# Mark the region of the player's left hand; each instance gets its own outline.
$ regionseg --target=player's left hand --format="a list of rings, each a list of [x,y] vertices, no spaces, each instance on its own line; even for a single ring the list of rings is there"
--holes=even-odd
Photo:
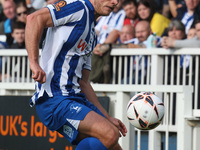
[[[119,129],[120,133],[124,136],[126,136],[127,131],[126,127],[121,121],[121,120],[111,117],[108,119],[111,123],[112,123]]]

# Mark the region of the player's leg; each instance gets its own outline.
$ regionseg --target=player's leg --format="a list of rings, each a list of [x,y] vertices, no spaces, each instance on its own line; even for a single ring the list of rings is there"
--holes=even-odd
[[[88,137],[84,139],[80,141],[81,142],[77,145],[76,150],[95,150],[93,149],[98,150],[107,150],[107,148],[101,143],[99,139],[92,137]]]
[[[70,97],[56,96],[51,98],[47,97],[43,97],[43,99],[38,102],[36,106],[36,109],[41,121],[51,130],[56,130],[59,132],[67,139],[73,144],[77,144],[77,134],[81,134],[85,135],[89,137],[94,137],[98,139],[105,147],[110,148],[116,145],[117,142],[119,137],[120,136],[119,131],[114,125],[105,118],[103,117],[101,113],[93,104],[89,103],[86,99],[84,101],[84,97]]]
[[[98,150],[97,148],[99,148],[99,150],[105,150],[103,149],[106,148],[106,150],[108,149],[101,143],[102,142],[96,139],[98,138],[91,137],[85,136],[87,135],[79,134],[77,138],[77,141],[79,141],[79,143],[76,150],[78,150],[83,147],[85,146],[87,150],[94,149],[94,145],[95,143],[95,147],[96,149],[94,150]],[[121,146],[117,143],[112,149],[113,150],[122,150]],[[81,150],[83,150],[82,148]]]
[[[91,111],[85,116],[84,120],[80,121],[80,123],[78,129],[79,133],[82,134],[97,138],[103,145],[109,149],[114,147],[117,144],[119,136],[120,136],[119,130],[111,123],[106,119],[100,115],[93,111]]]
[[[82,120],[83,121],[77,120],[73,120],[69,121],[69,119],[60,129],[56,130],[61,134],[73,144],[78,144],[79,148],[83,147],[85,148],[81,150],[87,149],[85,150],[94,150],[94,146],[97,150],[111,149],[109,148],[114,147],[116,148],[112,150],[121,150],[120,146],[117,143],[118,139],[120,135],[118,129],[106,119],[97,113],[93,111],[89,111],[86,115]],[[92,138],[87,138],[89,137],[94,137]],[[89,145],[87,144],[90,143]]]

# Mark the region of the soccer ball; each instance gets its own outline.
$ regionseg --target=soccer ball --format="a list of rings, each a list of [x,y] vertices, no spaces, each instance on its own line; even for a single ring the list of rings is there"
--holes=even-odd
[[[148,92],[143,92],[137,94],[131,98],[127,106],[127,116],[130,123],[135,127],[142,130],[150,130],[156,128],[161,122],[164,116],[165,108],[163,103],[161,99],[152,93]]]

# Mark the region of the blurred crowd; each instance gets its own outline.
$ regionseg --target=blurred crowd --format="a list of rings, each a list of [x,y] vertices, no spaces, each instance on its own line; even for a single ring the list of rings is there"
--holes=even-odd
[[[90,79],[91,82],[98,83],[110,83],[110,78],[111,63],[110,50],[113,48],[158,48],[162,47],[167,49],[168,48],[196,47],[200,47],[200,0],[119,0],[118,4],[109,16],[102,16],[97,19],[97,23],[95,28],[98,36],[98,43],[93,52],[92,59],[92,69]],[[0,48],[21,49],[25,49],[25,36],[26,16],[42,8],[49,4],[54,4],[59,0],[0,0],[0,36],[2,35],[6,36],[6,41],[0,41]],[[42,48],[42,44],[45,37],[46,29],[44,32],[39,47]]]
[[[27,15],[34,12],[35,11],[44,7],[48,4],[52,4],[58,1],[59,0],[46,0],[48,1],[42,0],[0,0],[0,35],[2,35],[6,36],[6,41],[0,41],[1,47],[14,49],[24,49],[25,47],[25,33],[26,19]]]
[[[4,40],[0,41],[0,49],[14,49],[18,50],[19,49],[24,49],[25,51],[25,32],[26,22],[27,16],[31,13],[35,12],[35,11],[44,7],[49,4],[53,4],[57,2],[59,0],[0,0],[0,37],[5,37]],[[15,60],[11,60],[10,64],[12,64],[12,61],[14,61],[14,66],[10,65],[9,67],[9,71],[6,66],[5,71],[5,78],[7,78],[9,73],[9,77],[10,76],[13,71],[16,78],[18,72],[19,76],[22,77],[22,67],[23,69],[22,63],[22,59],[21,57],[19,62],[18,62],[16,57]],[[0,82],[2,79],[1,80],[2,67],[2,57],[0,57]],[[42,48],[42,44],[45,37],[46,29],[43,34],[44,35],[41,40],[39,47]],[[25,75],[26,77],[28,73],[27,66],[27,58],[25,62],[26,62],[25,66],[26,70]],[[19,64],[20,64],[20,71],[16,69]],[[9,64],[6,59],[5,65],[7,66]]]
[[[96,47],[93,52],[92,59],[92,69],[90,77],[90,81],[96,83],[111,83],[111,75],[112,59],[110,56],[110,50],[113,48],[167,48],[200,47],[200,0],[163,0],[165,1],[157,0],[118,0],[120,1],[118,5],[109,16],[104,16],[99,18],[96,26],[96,30],[98,35],[98,43]],[[134,63],[132,68],[129,69],[134,71]],[[134,84],[134,76],[132,82]],[[139,58],[143,58],[140,55]],[[146,68],[146,61],[145,66]]]

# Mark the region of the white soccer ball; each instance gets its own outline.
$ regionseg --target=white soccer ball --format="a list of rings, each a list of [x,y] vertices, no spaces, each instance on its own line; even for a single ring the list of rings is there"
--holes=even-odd
[[[165,109],[164,104],[161,99],[154,94],[149,92],[143,92],[137,94],[131,98],[127,106],[127,116],[130,123],[135,127],[142,130],[150,130],[156,128],[161,122],[164,116]]]

